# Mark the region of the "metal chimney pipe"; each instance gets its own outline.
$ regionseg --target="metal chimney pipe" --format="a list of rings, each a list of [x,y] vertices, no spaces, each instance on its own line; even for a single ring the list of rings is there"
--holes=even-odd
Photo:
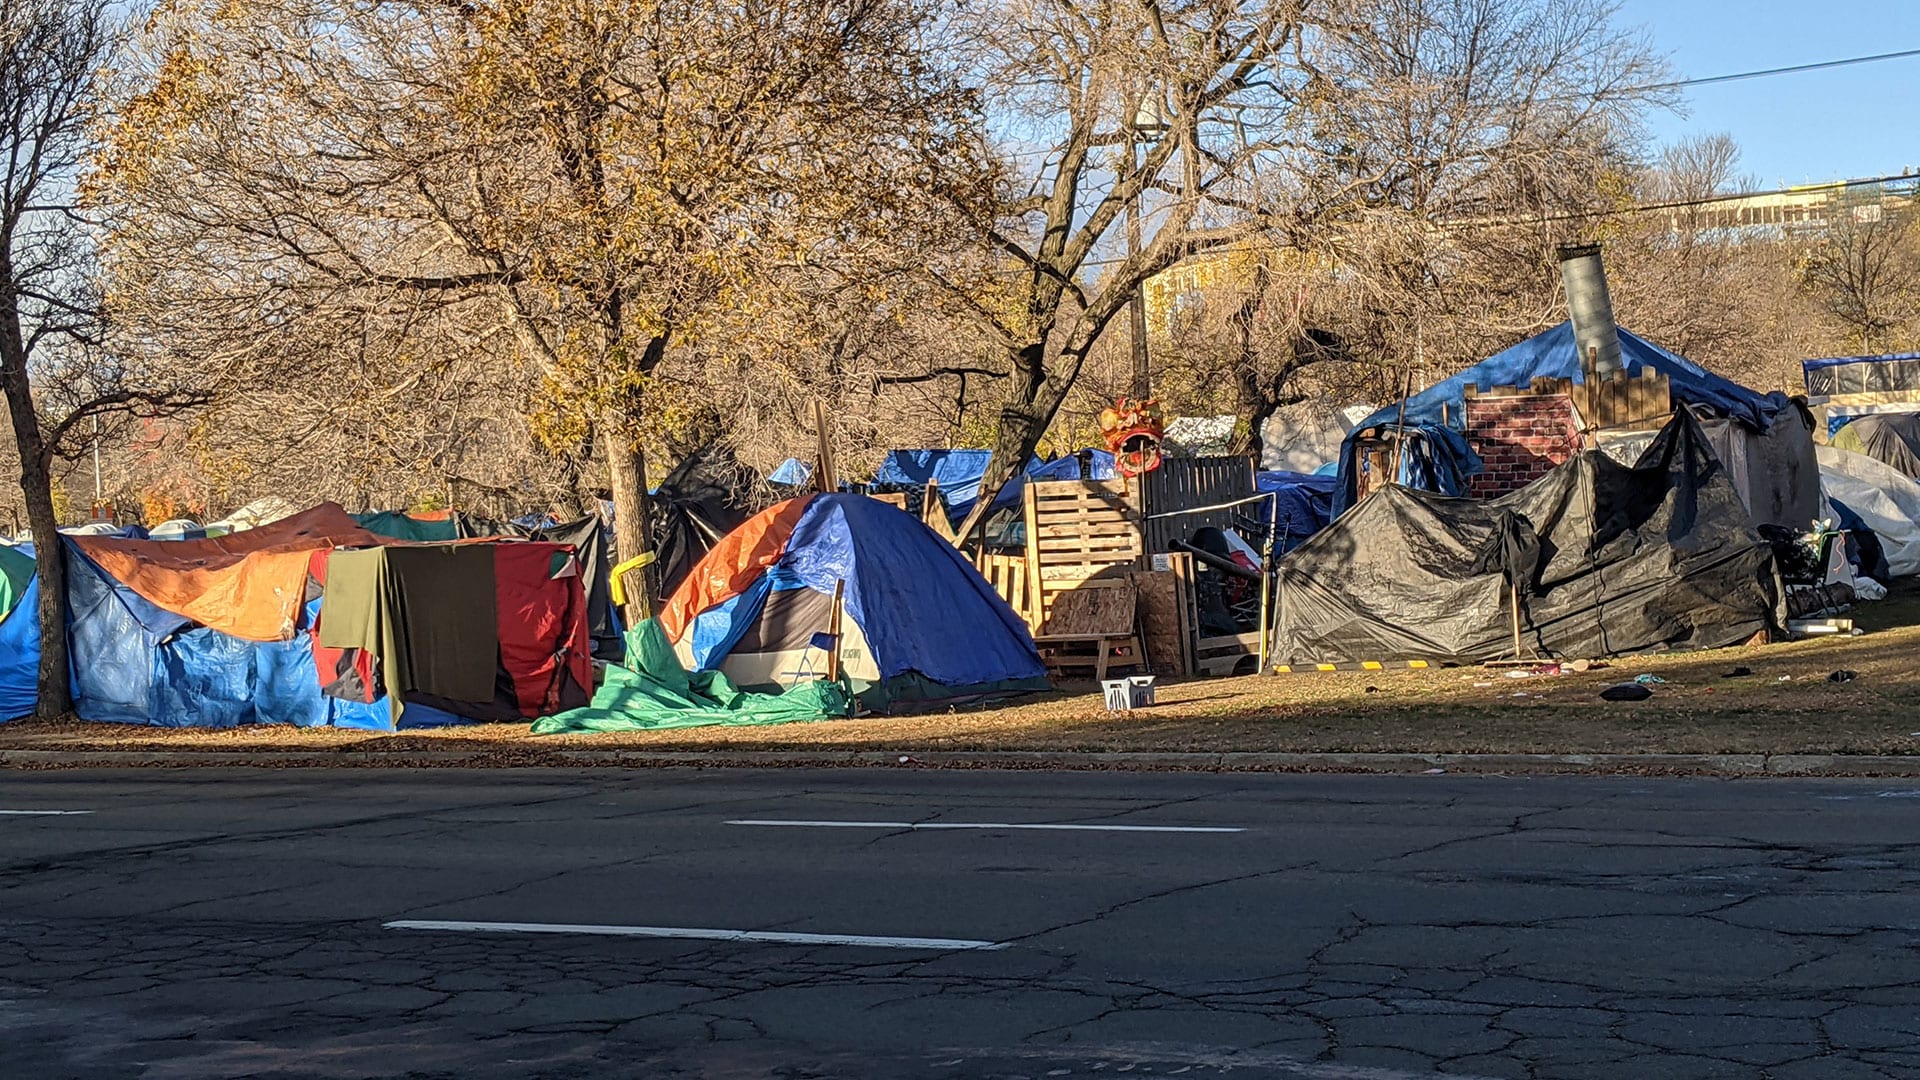
[[[1592,357],[1592,376],[1607,379],[1623,369],[1622,355],[1599,244],[1563,247],[1559,249],[1560,267],[1575,339],[1584,369]]]

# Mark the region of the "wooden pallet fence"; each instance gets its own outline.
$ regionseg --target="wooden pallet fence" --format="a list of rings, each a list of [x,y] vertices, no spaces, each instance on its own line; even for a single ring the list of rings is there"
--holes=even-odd
[[[1037,622],[1032,611],[1029,588],[1031,577],[1025,556],[987,553],[979,556],[975,565],[1000,597],[1028,624],[1030,631],[1037,629]]]

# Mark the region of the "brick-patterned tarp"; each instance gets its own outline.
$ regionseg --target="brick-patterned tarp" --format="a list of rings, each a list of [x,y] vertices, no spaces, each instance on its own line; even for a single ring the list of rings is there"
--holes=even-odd
[[[1465,404],[1466,438],[1484,462],[1484,472],[1469,478],[1469,494],[1476,498],[1492,498],[1526,486],[1576,454],[1581,446],[1572,400],[1564,394],[1471,398]]]

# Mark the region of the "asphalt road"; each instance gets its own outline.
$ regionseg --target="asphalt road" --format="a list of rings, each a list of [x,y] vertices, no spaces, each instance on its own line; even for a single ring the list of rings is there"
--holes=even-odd
[[[0,1077],[194,1079],[210,1077],[594,1077],[912,1080],[1142,1076],[1395,1080],[1442,1075],[1561,1078],[1920,1077],[1920,785],[1899,781],[1112,774],[821,770],[205,770],[0,773]],[[474,922],[598,927],[579,934],[483,929]],[[739,821],[874,822],[869,826],[732,824]],[[1005,829],[1051,823],[1131,829]]]

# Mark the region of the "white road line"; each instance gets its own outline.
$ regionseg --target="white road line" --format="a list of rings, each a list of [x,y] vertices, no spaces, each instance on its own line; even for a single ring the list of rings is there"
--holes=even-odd
[[[90,810],[34,810],[0,809],[0,816],[53,816],[84,815],[94,813]]]
[[[493,933],[571,934],[709,940],[798,945],[831,945],[910,949],[993,951],[1008,948],[1007,943],[981,940],[735,930],[731,929],[608,925],[425,920],[398,920],[382,924],[386,929]]]
[[[1246,830],[1236,827],[1159,826],[1110,824],[946,822],[914,822],[762,819],[727,820],[726,825],[746,826],[849,828],[907,830],[1018,830],[1162,833],[1238,833]]]

